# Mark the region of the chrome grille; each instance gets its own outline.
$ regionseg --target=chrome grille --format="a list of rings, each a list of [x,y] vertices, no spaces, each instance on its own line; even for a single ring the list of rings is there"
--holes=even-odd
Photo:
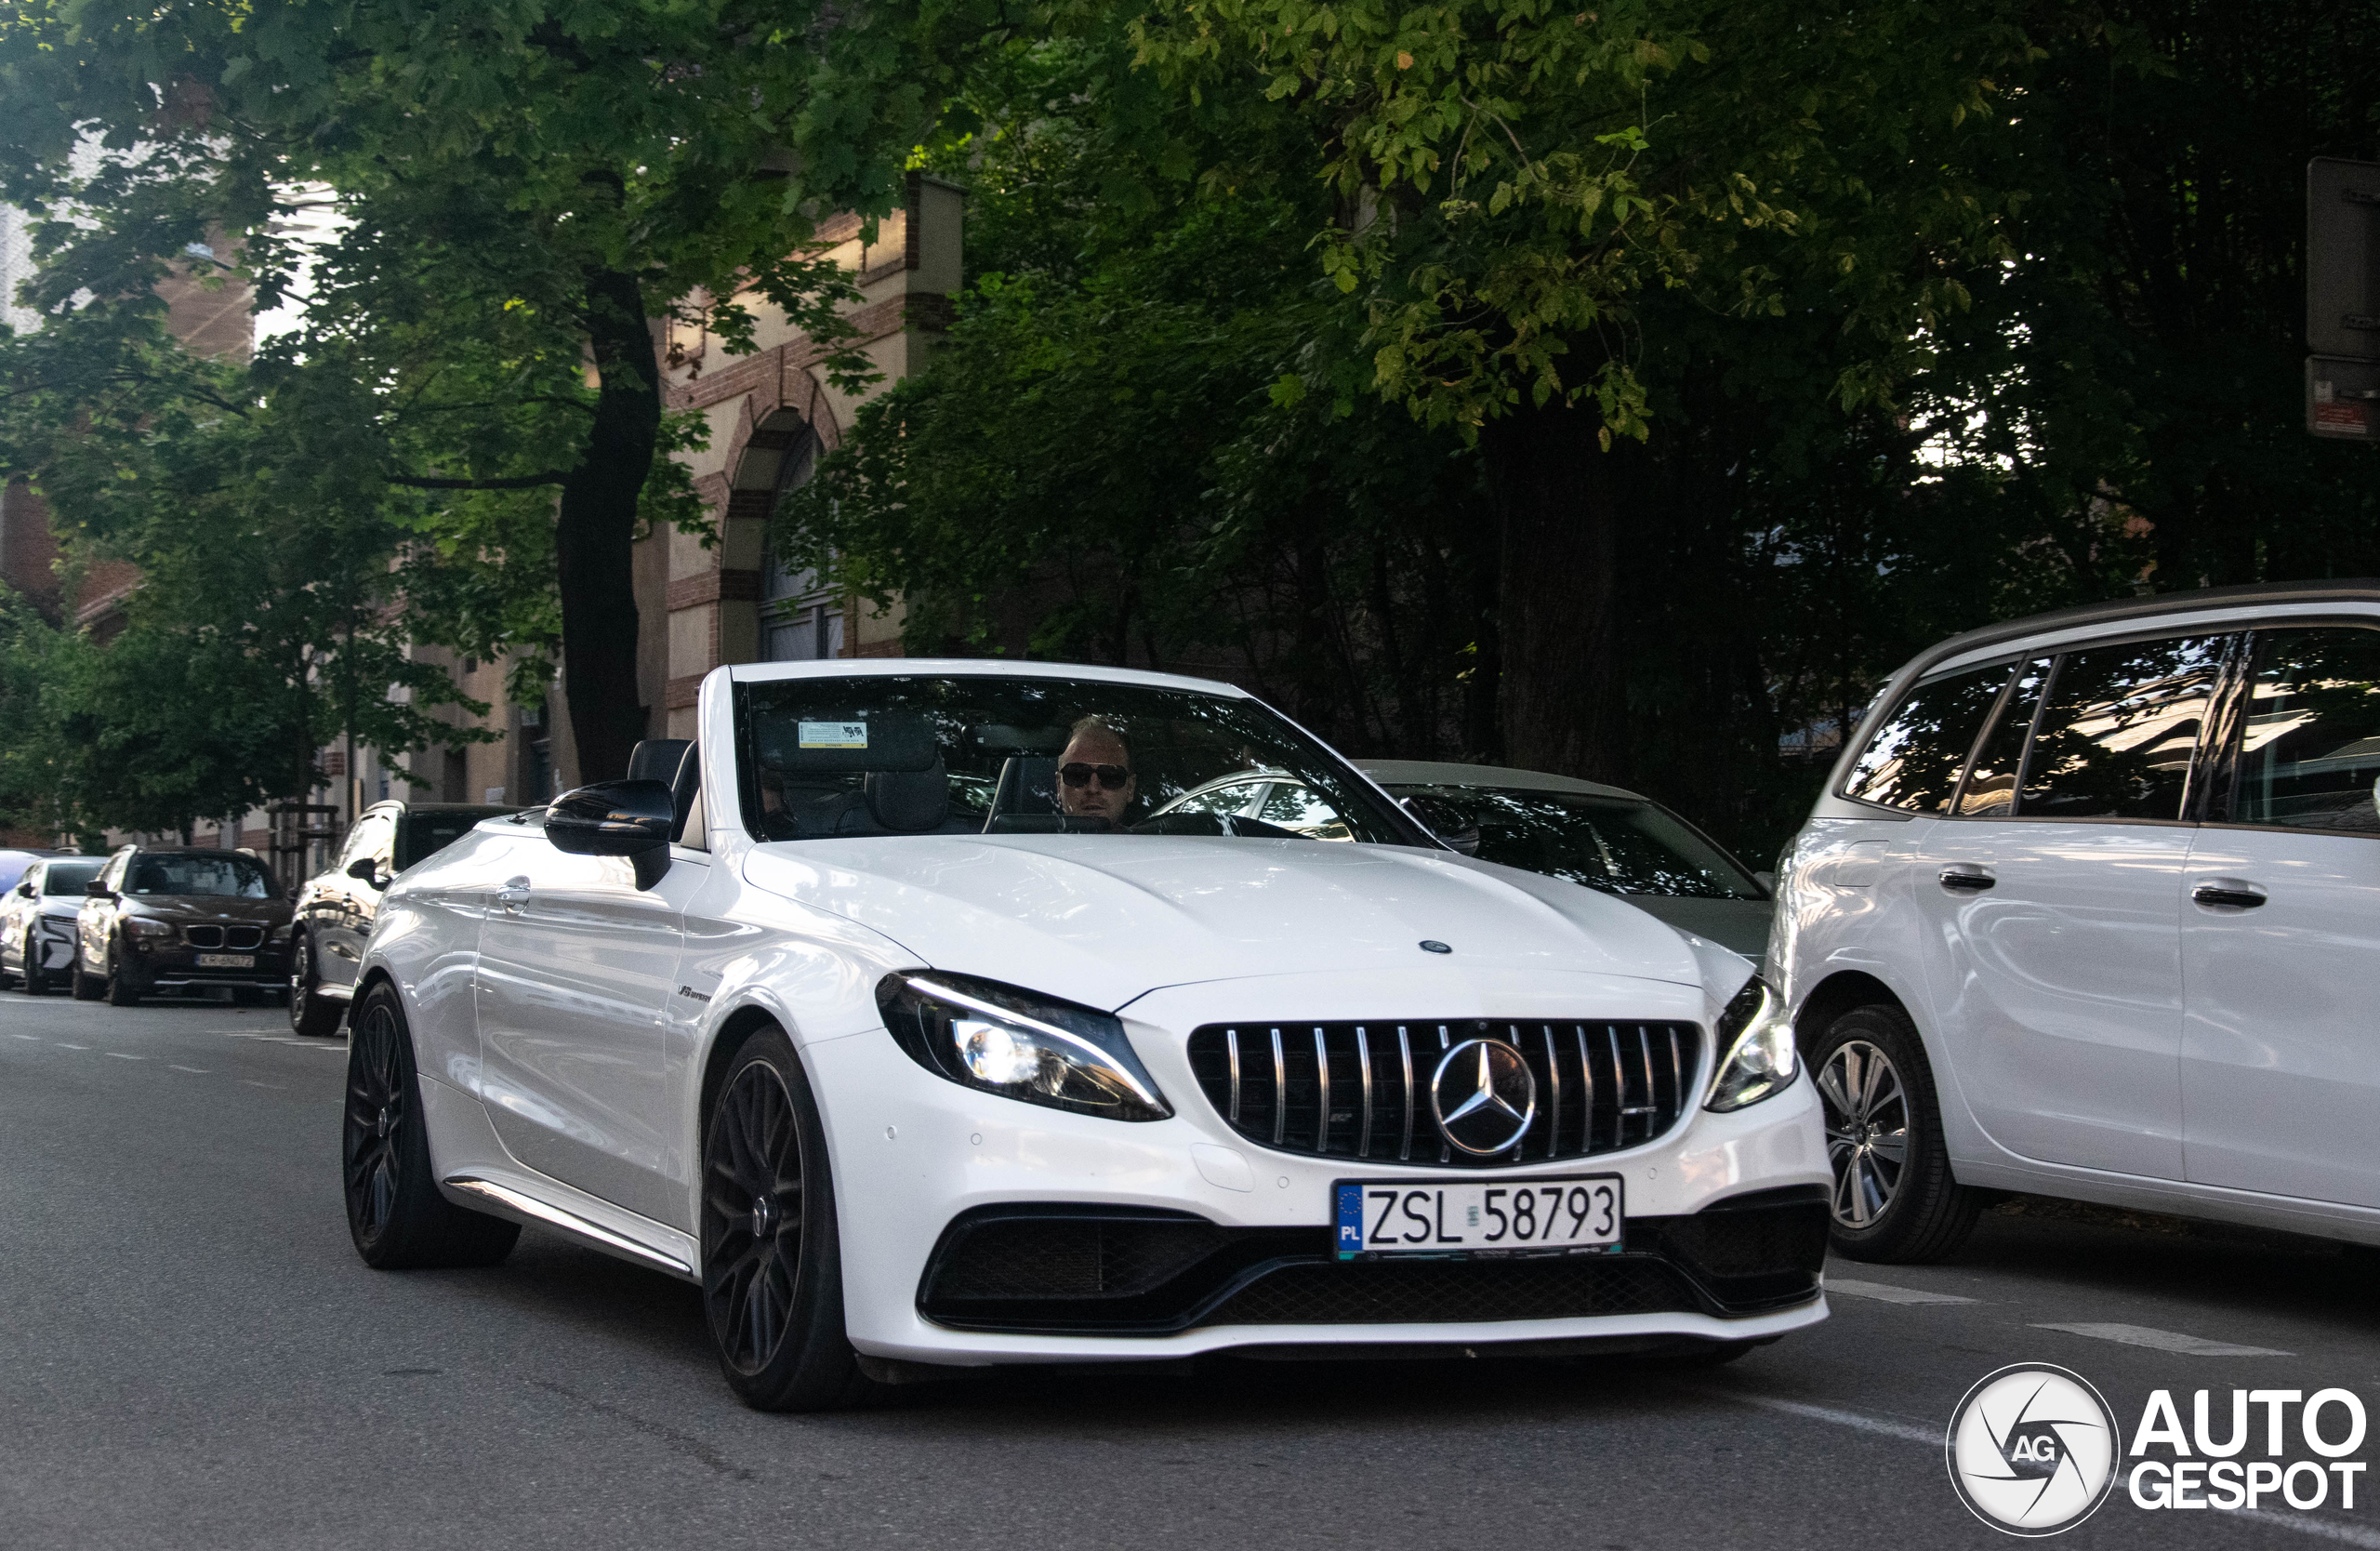
[[[194,948],[205,949],[219,948],[223,945],[224,935],[223,928],[217,925],[188,925],[183,928],[183,936],[186,943]]]
[[[1193,1068],[1208,1099],[1236,1133],[1265,1147],[1292,1153],[1382,1161],[1486,1168],[1591,1156],[1640,1145],[1670,1130],[1690,1106],[1700,1060],[1701,1032],[1694,1024],[1670,1022],[1448,1020],[1399,1023],[1307,1023],[1211,1025],[1194,1030],[1187,1046]],[[1536,1082],[1537,1114],[1514,1148],[1488,1158],[1467,1155],[1446,1145],[1430,1108],[1429,1083],[1447,1050],[1474,1037],[1502,1040],[1521,1052]]]

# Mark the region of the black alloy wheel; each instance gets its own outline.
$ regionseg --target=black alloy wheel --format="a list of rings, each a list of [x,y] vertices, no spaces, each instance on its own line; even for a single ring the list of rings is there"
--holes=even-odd
[[[112,948],[109,958],[109,968],[104,986],[106,1001],[112,1007],[129,1007],[139,1005],[143,990],[127,962],[126,946],[121,939]]]
[[[1946,1152],[1932,1073],[1914,1025],[1898,1006],[1873,1003],[1844,1014],[1826,1028],[1808,1054],[1821,1104],[1830,1165],[1834,1175],[1829,1239],[1834,1252],[1852,1259],[1883,1263],[1921,1263],[1953,1254],[1973,1227],[1980,1198],[1956,1182]]]
[[[506,1257],[519,1236],[519,1224],[457,1207],[441,1193],[434,1179],[409,1035],[396,993],[385,983],[375,988],[364,1003],[350,1050],[341,1153],[343,1183],[351,1237],[364,1261],[379,1269],[494,1265]]]
[[[20,988],[23,993],[32,996],[45,995],[51,988],[48,974],[42,964],[36,934],[29,928],[24,939]]]
[[[292,966],[286,999],[292,1033],[305,1037],[326,1037],[336,1033],[346,1010],[342,1005],[320,994],[319,980],[315,973],[310,935],[301,930],[295,934],[292,948]]]
[[[705,1135],[701,1221],[704,1302],[714,1344],[727,1383],[747,1404],[762,1411],[813,1411],[850,1404],[868,1390],[845,1333],[837,1226],[824,1136],[799,1058],[782,1032],[771,1027],[756,1033],[739,1050],[711,1107]]]

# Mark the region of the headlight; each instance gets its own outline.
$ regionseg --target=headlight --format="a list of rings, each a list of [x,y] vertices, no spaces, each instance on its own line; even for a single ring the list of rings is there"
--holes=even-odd
[[[126,919],[125,925],[126,932],[137,937],[153,939],[168,938],[175,935],[176,929],[173,924],[165,921],[143,916],[130,916]]]
[[[1123,1120],[1169,1119],[1172,1112],[1133,1052],[1119,1020],[1106,1014],[1051,1000],[996,983],[927,972],[888,974],[879,984],[877,995],[887,1028],[918,1064],[955,1082],[1017,1100]]]
[[[1780,1093],[1793,1081],[1799,1067],[1793,1031],[1781,1002],[1757,974],[1747,981],[1723,1012],[1716,1026],[1716,1044],[1726,1053],[1712,1083],[1705,1107],[1718,1112],[1739,1109]]]

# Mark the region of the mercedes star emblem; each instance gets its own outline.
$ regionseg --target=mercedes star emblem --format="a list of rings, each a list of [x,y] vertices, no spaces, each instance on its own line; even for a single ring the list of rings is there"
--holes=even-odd
[[[1456,1045],[1442,1058],[1431,1080],[1432,1109],[1443,1135],[1452,1147],[1473,1156],[1491,1156],[1511,1149],[1527,1131],[1535,1113],[1535,1080],[1523,1056],[1514,1046],[1494,1039],[1472,1039]]]

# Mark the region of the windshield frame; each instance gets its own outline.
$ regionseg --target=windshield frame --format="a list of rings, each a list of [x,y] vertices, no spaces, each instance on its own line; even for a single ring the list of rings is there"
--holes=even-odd
[[[870,680],[1004,681],[1052,687],[1076,684],[1093,696],[1104,688],[1193,695],[1228,702],[1244,714],[1270,722],[1276,737],[1338,779],[1353,799],[1368,805],[1378,828],[1393,838],[1374,842],[1444,852],[1451,850],[1358,767],[1319,737],[1262,700],[1228,685],[1129,670],[1105,670],[1088,665],[904,659],[866,672],[801,672],[733,677],[729,684],[733,768],[737,800],[732,820],[751,843],[772,843],[756,816],[762,811],[753,692],[787,683],[845,685],[863,695]],[[927,836],[887,835],[880,839],[919,839]]]

